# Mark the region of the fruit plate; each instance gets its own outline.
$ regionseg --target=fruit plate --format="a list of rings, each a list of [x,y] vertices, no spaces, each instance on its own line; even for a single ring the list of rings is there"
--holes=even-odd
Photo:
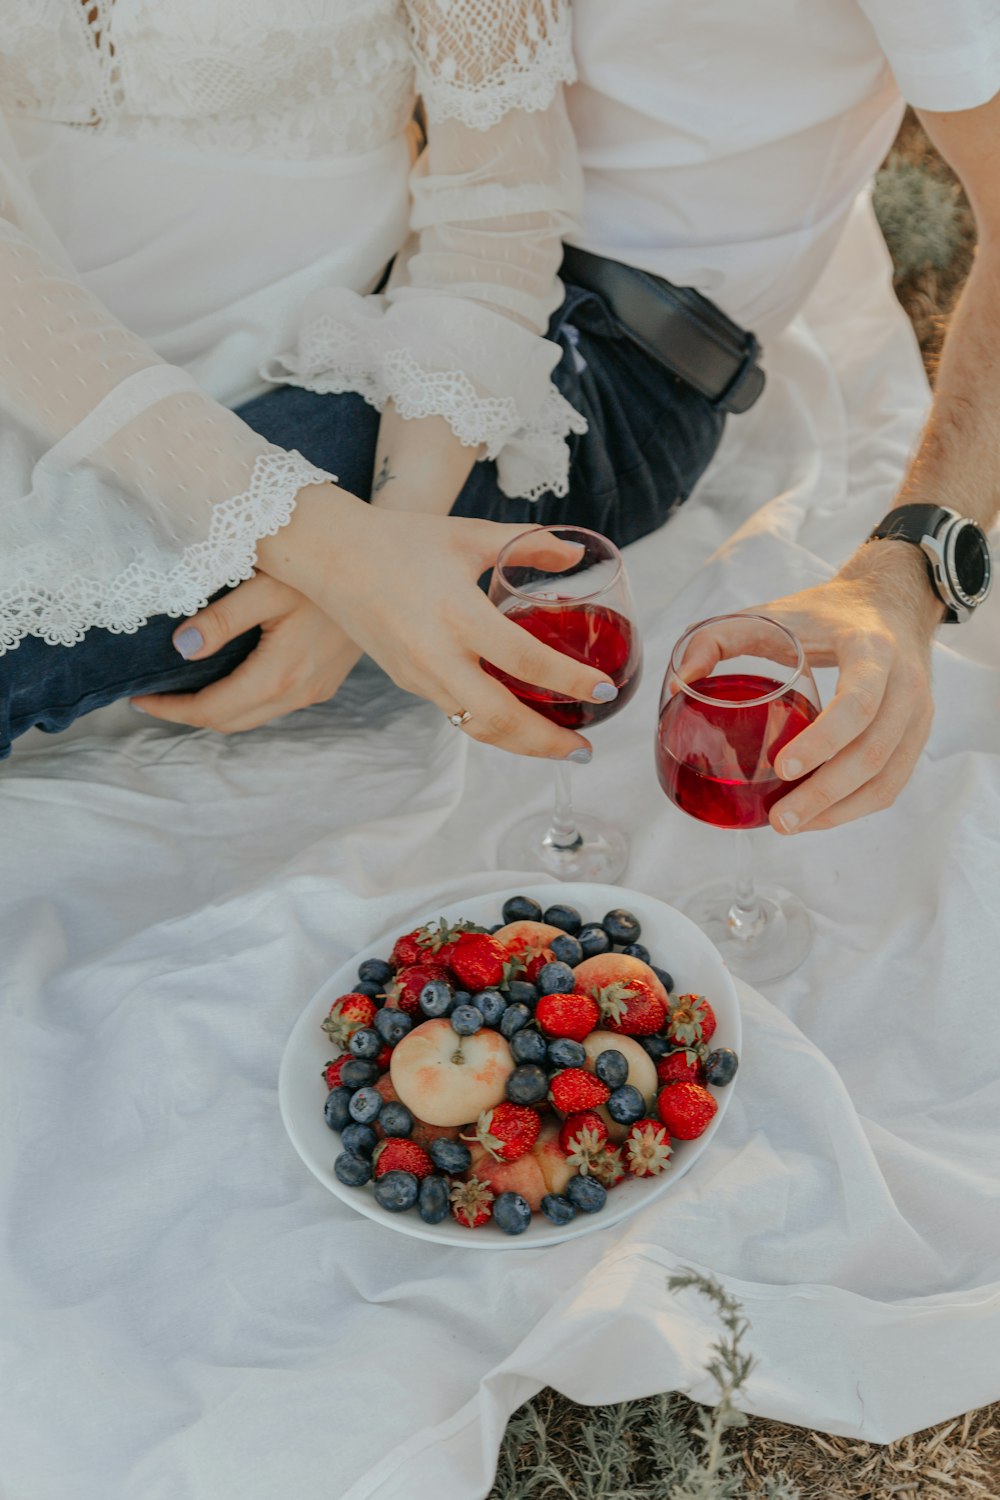
[[[533,897],[545,907],[557,901],[579,908],[585,922],[599,921],[610,909],[623,906],[634,912],[642,924],[642,940],[651,951],[653,962],[669,970],[675,981],[675,993],[695,992],[706,996],[715,1011],[718,1026],[711,1045],[742,1051],[741,1017],[733,979],[714,946],[688,918],[672,907],[648,895],[615,886],[584,883],[553,883],[513,887],[451,903],[394,928],[343,965],[308,1002],[290,1036],[281,1062],[278,1091],[282,1119],[296,1152],[324,1187],[355,1210],[394,1231],[441,1244],[452,1244],[471,1250],[520,1250],[550,1245],[610,1227],[651,1204],[691,1169],[718,1130],[739,1077],[724,1088],[711,1088],[719,1109],[703,1135],[691,1141],[675,1141],[671,1167],[658,1177],[627,1178],[610,1192],[606,1205],[598,1214],[580,1214],[566,1226],[555,1225],[536,1213],[527,1231],[515,1237],[504,1233],[492,1222],[471,1230],[449,1218],[437,1226],[424,1223],[415,1211],[394,1214],[376,1203],[370,1186],[348,1187],[332,1172],[340,1141],[325,1124],[323,1108],[327,1092],[321,1070],[335,1052],[321,1025],[335,999],[353,988],[359,964],[369,957],[387,957],[397,936],[422,921],[467,919],[489,928],[502,920],[501,907],[515,893]]]

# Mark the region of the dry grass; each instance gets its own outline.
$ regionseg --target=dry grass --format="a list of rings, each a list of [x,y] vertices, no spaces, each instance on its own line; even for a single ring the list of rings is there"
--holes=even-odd
[[[729,1447],[742,1458],[743,1494],[755,1498],[765,1493],[767,1479],[784,1478],[799,1491],[800,1500],[1000,1500],[1000,1402],[887,1445],[852,1441],[756,1417],[729,1434]],[[965,196],[947,167],[934,152],[915,117],[908,112],[887,164],[917,166],[932,179],[934,200],[944,213],[951,252],[944,264],[916,256],[896,274],[896,293],[912,320],[932,380],[950,315],[972,264],[975,247],[975,225]],[[556,1461],[580,1451],[581,1435],[593,1429],[595,1412],[547,1389],[530,1406]],[[573,1492],[537,1483],[537,1450],[528,1440],[512,1455],[514,1472],[504,1487],[503,1500],[554,1500]],[[631,1495],[648,1494],[652,1476],[648,1452],[635,1451],[627,1456],[628,1486],[623,1489],[619,1478],[606,1500],[628,1500]],[[693,1434],[700,1408],[676,1395],[669,1400],[670,1420]],[[908,261],[903,245],[896,264]]]

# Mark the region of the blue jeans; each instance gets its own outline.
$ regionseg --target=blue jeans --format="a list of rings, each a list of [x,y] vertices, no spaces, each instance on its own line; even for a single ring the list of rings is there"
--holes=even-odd
[[[508,498],[500,492],[493,463],[477,462],[453,508],[452,514],[528,524],[572,523],[591,527],[623,546],[658,528],[689,494],[718,446],[725,416],[642,349],[594,293],[570,286],[548,332],[564,351],[552,379],[571,404],[588,419],[589,432],[570,438],[570,489],[565,498],[547,494],[536,502]],[[56,733],[84,714],[123,697],[155,692],[194,691],[230,673],[255,647],[260,632],[250,631],[205,660],[186,663],[171,644],[177,618],[159,615],[131,636],[94,628],[73,647],[53,646],[31,636],[0,658],[0,760],[9,755],[13,739],[33,727]],[[380,416],[359,395],[318,395],[292,387],[279,387],[247,403],[237,413],[260,434],[281,447],[296,449],[316,465],[338,475],[341,486],[368,499]]]

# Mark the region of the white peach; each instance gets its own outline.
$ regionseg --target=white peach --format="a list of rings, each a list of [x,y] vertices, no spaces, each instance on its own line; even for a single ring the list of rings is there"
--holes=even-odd
[[[614,1032],[597,1030],[584,1039],[583,1045],[588,1057],[584,1065],[587,1071],[593,1073],[596,1059],[602,1052],[613,1049],[619,1051],[625,1059],[628,1066],[626,1082],[636,1087],[647,1104],[647,1108],[651,1108],[659,1087],[655,1064],[643,1048],[634,1038]],[[614,1122],[603,1105],[598,1107],[597,1112],[607,1125],[610,1139],[617,1143],[625,1139],[629,1127]]]
[[[488,1184],[496,1194],[511,1190],[523,1196],[534,1213],[539,1211],[542,1198],[549,1193],[563,1193],[568,1182],[575,1172],[558,1143],[559,1125],[551,1120],[544,1124],[538,1138],[529,1152],[514,1162],[496,1161],[478,1142],[470,1145],[473,1160],[470,1173]]]
[[[615,983],[626,983],[631,980],[640,980],[649,986],[665,1005],[669,1003],[667,991],[650,966],[633,956],[620,953],[608,953],[594,956],[581,962],[574,970],[578,989],[595,997],[599,991]]]
[[[459,1037],[445,1017],[424,1021],[402,1038],[393,1051],[390,1066],[391,1080],[400,1100],[420,1119],[435,1126],[454,1126],[474,1121],[483,1110],[492,1108],[504,1100],[506,1082],[515,1065],[506,1039],[497,1031],[485,1029],[472,1036]]]

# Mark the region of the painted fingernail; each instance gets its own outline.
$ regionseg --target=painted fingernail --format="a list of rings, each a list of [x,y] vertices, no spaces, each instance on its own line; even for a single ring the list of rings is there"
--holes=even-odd
[[[787,810],[777,814],[777,819],[784,831],[790,833],[794,832],[798,827],[800,823],[800,818],[793,810]]]
[[[174,638],[173,643],[176,649],[183,658],[190,659],[204,646],[204,639],[200,631],[195,627],[189,626],[179,632]]]
[[[783,779],[790,780],[796,779],[802,775],[803,769],[801,762],[794,759],[784,759],[779,768],[779,773]]]
[[[592,749],[581,747],[569,753],[564,758],[569,761],[578,764],[587,764],[591,762],[593,755]]]
[[[614,684],[603,682],[597,684],[593,689],[591,698],[595,701],[604,703],[614,701],[618,695],[618,689]]]

